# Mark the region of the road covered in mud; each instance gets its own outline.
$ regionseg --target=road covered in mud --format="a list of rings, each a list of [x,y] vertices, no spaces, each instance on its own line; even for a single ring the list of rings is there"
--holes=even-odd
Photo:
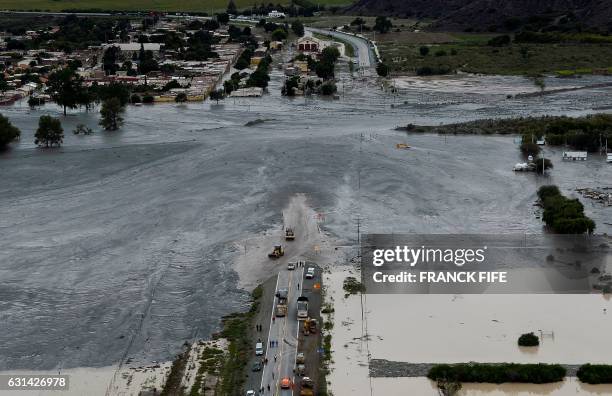
[[[60,109],[51,105],[32,111],[23,103],[2,110],[22,131],[22,141],[0,157],[3,179],[0,189],[0,313],[4,329],[0,333],[0,370],[104,366],[122,362],[147,362],[172,358],[185,340],[208,336],[218,329],[221,315],[247,308],[248,292],[241,287],[269,277],[275,267],[249,266],[247,260],[237,260],[249,243],[282,226],[282,211],[297,194],[302,194],[322,222],[322,229],[344,244],[355,243],[358,218],[363,232],[417,232],[421,233],[472,232],[541,232],[543,226],[533,213],[537,187],[554,182],[570,195],[576,187],[612,186],[610,168],[595,157],[584,163],[561,164],[560,152],[548,150],[555,167],[548,178],[512,173],[511,168],[521,158],[512,137],[408,135],[393,128],[410,123],[431,125],[496,116],[559,114],[580,115],[609,104],[610,87],[535,98],[507,99],[503,87],[516,85],[531,90],[523,78],[500,77],[493,81],[483,78],[481,90],[421,81],[416,88],[408,84],[393,95],[387,94],[372,80],[352,80],[343,75],[339,100],[280,98],[281,72],[274,69],[269,95],[261,99],[229,99],[220,105],[199,104],[128,107],[123,129],[112,133],[99,131],[97,113],[73,112],[61,120],[67,133],[63,148],[43,151],[33,146],[33,134],[40,114],[60,115]],[[584,200],[587,213],[596,220],[599,232],[612,231],[605,223],[610,210]],[[97,129],[93,136],[73,136],[70,131],[80,122]],[[396,150],[396,143],[410,143],[411,150]],[[554,80],[548,86],[576,83]]]

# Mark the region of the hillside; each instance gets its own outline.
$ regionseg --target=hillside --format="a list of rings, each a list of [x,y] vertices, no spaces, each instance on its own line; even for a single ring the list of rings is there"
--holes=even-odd
[[[506,31],[518,29],[525,26],[538,29],[556,26],[560,29],[576,29],[580,27],[596,28],[607,31],[612,30],[612,8],[607,0],[509,0],[502,1],[496,0],[360,0],[352,6],[348,8],[348,12],[367,15],[386,15],[406,17],[431,18],[437,19],[430,27],[435,30],[476,31]]]
[[[183,12],[207,12],[224,10],[227,6],[229,0],[132,0],[128,1],[112,0],[0,0],[0,10],[54,11],[55,12],[65,10],[96,10],[109,11],[113,10],[130,11],[160,11]],[[343,5],[350,4],[350,0],[324,0],[316,2],[317,4],[326,5]],[[251,7],[254,3],[249,0],[234,0],[239,9]],[[274,4],[289,5],[291,0],[273,1]]]

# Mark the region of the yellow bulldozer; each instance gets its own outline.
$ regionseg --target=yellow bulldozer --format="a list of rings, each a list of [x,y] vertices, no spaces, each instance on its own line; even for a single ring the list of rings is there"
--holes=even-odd
[[[303,334],[306,335],[312,334],[316,334],[317,330],[317,319],[307,318],[308,319],[304,320],[303,327]]]
[[[276,245],[278,246],[274,246],[274,248],[272,252],[268,254],[269,259],[270,258],[275,259],[282,257],[284,255],[284,251],[281,245]]]

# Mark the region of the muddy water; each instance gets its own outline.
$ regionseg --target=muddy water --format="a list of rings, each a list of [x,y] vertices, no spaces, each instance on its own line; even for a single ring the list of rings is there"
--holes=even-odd
[[[112,133],[99,130],[99,113],[72,111],[61,121],[67,133],[62,149],[44,150],[35,149],[32,137],[41,114],[62,115],[54,104],[31,110],[23,102],[1,109],[23,132],[21,141],[0,155],[0,230],[0,318],[5,326],[0,334],[0,370],[109,366],[127,358],[142,362],[170,360],[187,338],[206,337],[218,329],[221,315],[247,308],[248,292],[243,290],[234,263],[242,251],[239,241],[282,226],[282,211],[296,194],[304,193],[313,210],[325,216],[321,228],[347,245],[354,244],[358,218],[363,232],[541,232],[543,226],[532,211],[538,185],[554,181],[568,194],[575,188],[612,185],[610,173],[600,159],[594,158],[582,164],[561,164],[556,153],[555,168],[548,179],[512,174],[511,167],[521,158],[511,137],[502,137],[407,135],[392,128],[409,123],[437,124],[485,117],[552,114],[580,115],[610,103],[610,89],[598,89],[530,99],[506,99],[503,92],[434,86],[403,90],[397,95],[385,94],[373,80],[349,79],[341,73],[340,100],[281,97],[282,72],[274,69],[268,95],[262,99],[230,99],[219,105],[199,104],[127,107],[123,129]],[[607,232],[609,211],[585,201],[588,214],[598,222],[598,232]],[[248,281],[270,273],[271,268],[252,265],[259,260],[245,260]],[[71,130],[80,122],[97,130],[93,136],[73,136]],[[523,79],[502,77],[499,86],[525,84]],[[587,313],[583,321],[587,327],[596,327],[598,316]],[[408,151],[394,149],[398,142],[409,142],[414,148]],[[257,119],[268,120],[250,128],[244,124]],[[566,310],[558,314],[574,319]]]
[[[407,395],[437,395],[435,384],[425,378],[368,378],[367,354],[374,358],[414,362],[547,362],[564,363],[609,362],[610,350],[609,336],[612,330],[612,320],[609,314],[603,314],[603,308],[610,310],[610,303],[599,296],[441,296],[437,295],[417,296],[368,296],[365,300],[365,323],[361,319],[361,299],[357,296],[345,297],[341,289],[344,277],[357,275],[350,267],[339,267],[326,276],[335,310],[332,343],[334,362],[330,378],[334,395]],[[593,386],[579,383],[575,378],[570,378],[562,383],[542,385],[514,384],[465,384],[459,395],[479,396],[484,395],[514,395],[518,396],[545,395],[597,395],[612,394],[612,386],[606,385]],[[545,331],[542,345],[535,351],[522,350],[516,346],[516,339],[524,331]],[[370,334],[369,342],[364,341],[363,334]]]
[[[546,395],[555,396],[568,396],[581,395],[585,396],[606,395],[612,394],[612,386],[606,385],[583,385],[575,378],[570,378],[560,383],[539,385],[527,384],[474,384],[470,383],[464,384],[462,389],[457,396],[540,396]],[[401,396],[407,395],[406,390],[410,389],[410,394],[419,395],[419,396],[438,395],[435,383],[423,377],[415,378],[376,378],[372,380],[372,395]],[[342,392],[337,395],[342,395],[349,394]],[[364,396],[370,393],[362,393]]]
[[[539,362],[573,364],[594,363],[609,363],[612,355],[612,345],[609,341],[612,330],[612,303],[599,295],[464,295],[460,296],[426,295],[399,296],[373,295],[367,297],[368,324],[373,340],[369,347],[373,357],[391,360],[414,362],[506,362],[535,363]],[[520,349],[517,345],[517,339],[522,333],[533,332],[543,336],[541,345],[537,348]],[[390,304],[398,308],[388,310]]]

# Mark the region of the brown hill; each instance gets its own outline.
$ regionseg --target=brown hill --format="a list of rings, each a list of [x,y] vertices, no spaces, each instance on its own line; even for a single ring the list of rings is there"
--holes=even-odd
[[[550,28],[552,26],[569,29],[596,28],[607,31],[612,30],[612,5],[609,0],[422,0],[359,0],[348,9],[348,13],[370,15],[385,15],[403,17],[432,18],[436,19],[431,29],[444,30],[504,31],[513,30],[526,26],[532,29]]]

